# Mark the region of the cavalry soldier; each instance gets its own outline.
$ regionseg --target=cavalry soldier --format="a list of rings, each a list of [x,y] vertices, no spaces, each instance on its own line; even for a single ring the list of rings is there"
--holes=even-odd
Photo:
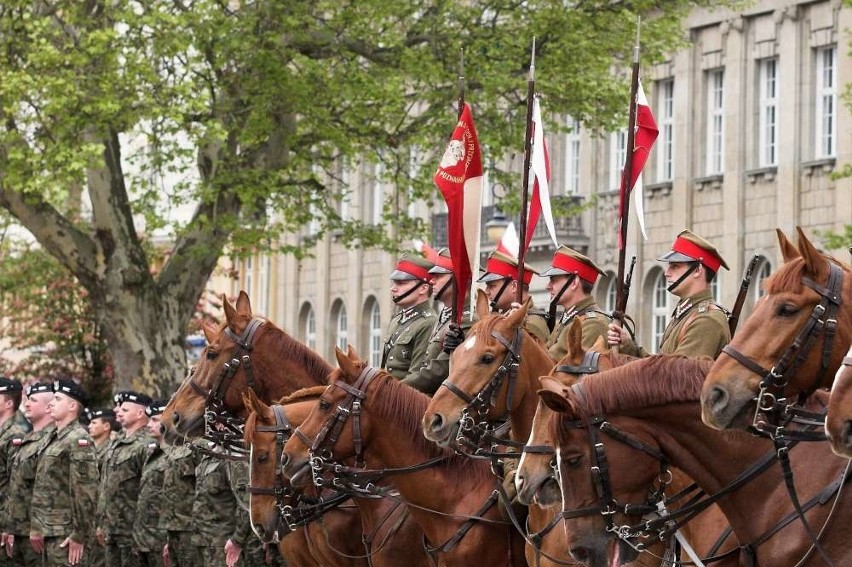
[[[489,254],[486,264],[484,273],[477,281],[485,284],[485,292],[489,299],[492,311],[499,313],[506,313],[511,309],[517,297],[518,281],[518,260],[499,251],[494,251]],[[545,312],[535,308],[532,301],[524,325],[525,330],[538,339],[542,344],[546,344],[549,334]],[[524,279],[522,287],[522,302],[526,301],[529,296],[529,287],[533,274],[538,275],[537,271],[525,264],[524,269]]]
[[[17,449],[11,464],[8,491],[5,503],[5,508],[0,515],[5,542],[6,554],[12,565],[27,567],[42,567],[41,554],[43,550],[36,542],[36,550],[29,540],[31,503],[38,462],[44,449],[56,431],[53,420],[48,412],[48,405],[53,397],[52,384],[36,382],[26,388],[26,399],[23,412],[32,425],[32,431],[22,437],[13,438],[12,443]]]
[[[133,531],[134,548],[145,567],[165,567],[163,549],[167,542],[166,530],[159,527],[159,518],[169,504],[163,493],[165,469],[169,463],[164,454],[169,449],[163,445],[161,426],[161,416],[167,404],[165,400],[155,400],[145,409],[148,418],[147,428],[152,438],[148,444],[148,451],[142,472]]]
[[[94,516],[96,509],[98,478],[97,458],[93,442],[87,431],[78,421],[84,407],[87,396],[83,388],[71,379],[62,379],[54,382],[53,387],[54,396],[49,405],[49,410],[56,427],[56,433],[44,450],[38,464],[31,504],[31,524],[30,541],[43,547],[44,567],[62,567],[80,564],[87,552],[86,544],[92,541],[94,533]]]
[[[141,564],[139,558],[133,551],[132,531],[137,511],[137,500],[143,467],[148,454],[148,444],[151,439],[145,426],[148,420],[145,410],[152,400],[147,395],[129,391],[121,394],[118,416],[125,434],[112,441],[105,460],[98,501],[98,537],[106,546],[106,562],[109,567],[135,567]]]
[[[15,420],[23,395],[23,387],[19,381],[2,376],[0,376],[0,532],[4,531],[3,526],[2,515],[8,493],[8,485],[10,473],[10,466],[16,450],[13,439],[22,439],[28,430]],[[5,538],[0,536],[0,566],[12,565],[5,552]]]
[[[426,360],[426,352],[435,317],[430,298],[432,293],[431,278],[428,272],[434,265],[420,255],[402,255],[390,277],[392,299],[400,309],[391,321],[388,331],[388,337],[384,345],[381,367],[401,380],[417,372]]]
[[[582,322],[582,343],[585,348],[591,347],[600,336],[606,339],[608,326],[611,320],[610,316],[599,308],[591,294],[598,277],[604,273],[591,259],[562,244],[554,254],[551,267],[542,273],[542,277],[549,277],[547,290],[551,295],[551,302],[563,307],[563,313],[556,323],[547,344],[551,357],[558,361],[567,353],[560,338],[569,328],[574,318]]]
[[[449,374],[449,361],[451,352],[464,340],[464,336],[471,324],[470,312],[466,310],[463,314],[461,327],[455,324],[453,318],[456,294],[454,282],[452,261],[448,248],[442,248],[431,260],[435,265],[427,272],[432,275],[433,298],[437,302],[441,302],[443,306],[433,326],[430,336],[424,363],[417,372],[410,373],[402,382],[428,395],[433,395]]]
[[[729,269],[713,244],[688,230],[684,230],[676,238],[669,252],[657,259],[668,264],[664,274],[668,283],[667,291],[678,297],[679,301],[663,333],[658,351],[663,354],[678,354],[694,357],[708,356],[715,359],[723,348],[731,339],[726,310],[714,302],[710,287],[720,267]],[[650,353],[633,343],[626,331],[616,324],[611,324],[608,333],[609,344],[622,344],[621,351],[627,354],[645,357]]]
[[[191,449],[190,445],[183,445],[170,448],[165,454],[166,463],[163,486],[163,500],[169,504],[162,511],[158,526],[167,532],[168,543],[163,550],[164,556],[168,556],[172,567],[197,567],[200,563],[196,548],[191,541],[193,500],[195,492],[195,472],[200,456]]]

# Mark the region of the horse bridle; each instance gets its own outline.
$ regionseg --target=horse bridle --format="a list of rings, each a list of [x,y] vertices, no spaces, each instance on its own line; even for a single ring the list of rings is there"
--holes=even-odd
[[[816,292],[822,299],[815,305],[804,325],[786,350],[771,368],[767,369],[729,344],[724,346],[722,351],[752,372],[761,377],[752,426],[754,430],[772,437],[780,434],[779,430],[790,416],[791,404],[787,403],[784,390],[788,383],[787,376],[801,366],[805,361],[819,336],[824,333],[825,337],[820,365],[821,369],[807,393],[814,391],[825,377],[833,351],[837,327],[837,314],[842,303],[841,295],[843,276],[842,270],[835,263],[829,262],[829,276],[825,287],[806,277],[802,277],[802,283]],[[760,418],[761,413],[765,414],[766,420]]]
[[[255,390],[255,381],[250,354],[253,348],[255,335],[266,320],[256,317],[251,319],[239,337],[226,326],[223,333],[235,343],[236,347],[230,359],[225,362],[214,380],[212,387],[206,390],[194,380],[194,373],[190,374],[188,381],[191,388],[205,399],[204,417],[205,431],[204,438],[209,439],[237,454],[244,453],[243,438],[244,420],[231,415],[224,408],[224,398],[238,369],[242,366],[246,374],[247,388]]]
[[[492,428],[487,419],[490,408],[496,406],[497,398],[504,379],[508,380],[507,388],[506,407],[507,415],[511,410],[520,361],[522,334],[520,327],[516,327],[511,343],[496,330],[492,330],[490,336],[497,340],[506,350],[506,354],[501,364],[495,371],[490,380],[474,395],[469,395],[454,384],[447,378],[440,384],[467,404],[461,411],[458,430],[455,441],[457,448],[469,456],[483,457],[492,455],[484,453],[481,443],[485,440],[494,441],[493,436],[490,435]],[[465,449],[473,449],[473,453],[467,453]],[[499,441],[505,444],[505,439]]]

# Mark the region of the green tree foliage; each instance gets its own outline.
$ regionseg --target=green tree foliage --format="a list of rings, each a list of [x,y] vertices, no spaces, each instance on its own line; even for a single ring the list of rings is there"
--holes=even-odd
[[[107,351],[102,329],[94,314],[86,292],[69,272],[42,249],[4,239],[0,251],[3,269],[0,273],[0,295],[3,299],[4,319],[0,327],[0,339],[11,348],[27,353],[26,357],[16,362],[0,359],[3,373],[25,380],[30,378],[51,380],[62,377],[71,377],[83,384],[90,396],[91,405],[109,405],[112,386],[113,370]]]
[[[276,1],[165,0],[104,2],[100,0],[4,0],[0,14],[0,203],[81,283],[104,329],[119,382],[166,393],[183,374],[185,325],[225,244],[236,253],[263,248],[303,254],[311,240],[279,239],[280,234],[297,233],[312,219],[319,219],[320,231],[338,230],[349,245],[393,247],[427,227],[398,213],[412,200],[436,198],[429,177],[454,121],[459,53],[465,51],[468,101],[472,102],[480,136],[490,156],[509,157],[522,151],[526,89],[531,40],[536,35],[537,90],[545,95],[544,109],[554,117],[569,114],[600,130],[625,122],[628,77],[611,70],[629,67],[637,16],[643,16],[642,41],[643,63],[654,63],[683,42],[682,19],[692,7],[718,5],[712,2],[630,0],[565,2],[556,0],[455,2],[442,0]],[[384,178],[399,190],[388,195],[384,213],[395,222],[388,228],[337,214],[348,189],[339,182],[345,169],[354,169],[381,162]],[[165,230],[175,238],[171,257],[155,277],[149,269],[149,251],[139,234]],[[178,206],[191,206],[195,212],[184,222],[171,222],[165,213]]]

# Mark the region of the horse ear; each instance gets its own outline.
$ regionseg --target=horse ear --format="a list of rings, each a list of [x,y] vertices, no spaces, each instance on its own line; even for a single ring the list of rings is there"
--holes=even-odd
[[[568,332],[564,334],[563,345],[572,357],[577,355],[583,351],[582,342],[582,322],[578,319],[575,318],[569,327]]]
[[[780,228],[776,228],[776,232],[780,249],[784,263],[789,262],[789,261],[800,257],[799,251],[789,240]]]
[[[335,353],[339,366],[342,371],[344,376],[350,381],[357,377],[359,373],[357,366],[357,362],[351,359],[338,348],[336,348]]]
[[[827,266],[826,261],[822,254],[816,249],[807,237],[801,227],[797,226],[799,250],[804,261],[807,273],[815,277],[821,276],[825,271]]]
[[[561,393],[557,393],[549,390],[539,390],[538,394],[547,407],[556,412],[564,412],[568,410],[569,406],[567,400]]]
[[[254,412],[261,418],[263,418],[269,406],[268,406],[261,400],[257,396],[253,389],[249,388],[243,392],[242,396],[244,405],[248,413]]]
[[[506,319],[511,328],[517,328],[522,326],[527,316],[531,302],[531,297],[528,297],[521,307],[512,311],[507,317]]]
[[[238,297],[236,304],[236,310],[238,314],[247,318],[251,320],[252,314],[250,301],[249,297],[245,291],[241,290]]]
[[[360,362],[360,357],[353,346],[349,343],[347,346],[347,351],[346,356],[353,361]]]
[[[488,298],[486,294],[483,290],[479,289],[477,290],[476,311],[477,316],[480,320],[484,318],[490,314],[490,306]]]
[[[223,309],[225,314],[226,322],[230,325],[231,322],[236,320],[237,316],[237,312],[233,306],[227,298],[226,294],[222,294],[223,305]]]
[[[592,351],[602,353],[607,352],[608,346],[605,338],[603,335],[599,335],[595,341],[591,348]]]
[[[218,328],[210,322],[204,321],[202,324],[202,331],[208,344],[212,343],[218,336]]]

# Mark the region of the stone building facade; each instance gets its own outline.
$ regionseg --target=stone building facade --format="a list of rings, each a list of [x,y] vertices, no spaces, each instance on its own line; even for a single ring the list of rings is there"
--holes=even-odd
[[[780,265],[775,227],[792,236],[799,225],[819,243],[818,231],[839,230],[852,222],[852,178],[835,179],[832,174],[852,161],[852,115],[842,96],[852,81],[851,47],[852,8],[838,0],[797,2],[763,0],[741,12],[696,10],[688,18],[686,31],[690,45],[659,65],[644,68],[641,81],[661,132],[644,171],[644,205],[648,240],[643,239],[632,211],[627,253],[638,258],[627,312],[636,320],[640,343],[653,349],[674,307],[656,258],[667,250],[678,231],[687,227],[715,243],[731,268],[717,277],[716,298],[728,308],[734,303],[742,274],[753,254],[761,259],[744,316],[759,292],[760,280]],[[378,364],[385,327],[393,313],[388,277],[395,259],[377,250],[346,250],[333,234],[320,239],[310,259],[259,256],[237,264],[238,280],[213,282],[223,290],[247,289],[256,309],[330,359],[335,345],[353,344],[360,353]],[[559,240],[592,256],[610,274],[595,288],[600,306],[612,309],[618,254],[616,228],[619,171],[624,162],[626,130],[596,137],[577,127],[571,133],[550,138],[553,197],[587,205],[576,217],[556,219]],[[369,221],[383,189],[373,178],[371,167],[362,167],[348,176],[353,195],[345,213]],[[445,215],[438,200],[430,211],[427,205],[413,206],[397,214],[421,215],[432,220],[434,246],[446,242]],[[537,232],[527,259],[539,269],[548,265],[554,248],[541,230]],[[542,278],[534,278],[532,290],[538,306],[548,303]],[[487,185],[483,220],[491,218],[495,202]],[[847,261],[846,251],[831,251]],[[486,252],[494,243],[482,242]]]

